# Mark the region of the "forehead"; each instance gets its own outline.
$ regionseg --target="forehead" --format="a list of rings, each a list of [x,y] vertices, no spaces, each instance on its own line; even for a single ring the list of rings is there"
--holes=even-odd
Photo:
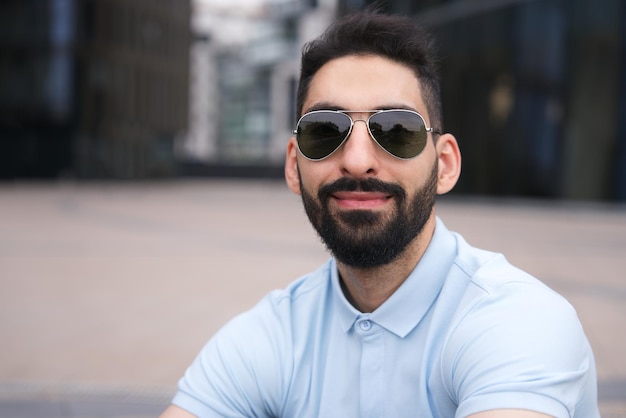
[[[423,114],[426,110],[422,97],[420,83],[413,70],[407,66],[380,56],[367,55],[363,56],[347,56],[331,60],[320,68],[312,79],[308,92],[303,104],[303,114],[313,108],[319,108],[321,104],[340,109],[350,110],[373,109],[382,109],[398,107],[411,109]]]

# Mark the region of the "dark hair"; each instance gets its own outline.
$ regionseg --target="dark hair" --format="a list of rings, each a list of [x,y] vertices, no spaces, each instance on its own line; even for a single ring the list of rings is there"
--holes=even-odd
[[[305,45],[302,52],[300,77],[297,94],[296,113],[301,116],[304,102],[312,79],[319,69],[331,60],[351,55],[377,55],[405,65],[414,71],[420,83],[423,96],[431,121],[431,125],[441,130],[442,126],[440,87],[435,53],[436,49],[433,38],[424,30],[408,17],[381,14],[375,11],[364,11],[343,17],[335,22],[318,38]]]

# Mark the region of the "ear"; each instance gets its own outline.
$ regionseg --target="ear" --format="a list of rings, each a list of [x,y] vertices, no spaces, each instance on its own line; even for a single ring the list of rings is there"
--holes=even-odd
[[[449,134],[442,134],[437,140],[435,145],[438,158],[438,173],[437,194],[444,194],[450,191],[456,184],[460,175],[461,167],[461,156],[457,141],[453,135]]]
[[[285,164],[285,177],[287,185],[291,191],[299,195],[301,194],[300,187],[300,180],[298,171],[297,156],[298,152],[297,145],[295,137],[292,136],[289,141],[287,145],[286,157]]]

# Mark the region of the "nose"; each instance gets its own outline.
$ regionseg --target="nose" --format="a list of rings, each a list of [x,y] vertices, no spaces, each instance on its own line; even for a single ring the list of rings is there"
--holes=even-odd
[[[357,178],[375,174],[378,170],[378,154],[377,145],[371,137],[368,130],[366,121],[361,119],[354,119],[354,124],[350,135],[343,145],[340,151],[340,159],[341,169],[344,175]]]

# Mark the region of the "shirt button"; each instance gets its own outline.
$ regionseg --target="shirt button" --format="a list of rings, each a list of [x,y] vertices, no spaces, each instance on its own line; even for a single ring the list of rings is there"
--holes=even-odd
[[[359,323],[360,328],[364,331],[367,331],[371,329],[371,322],[368,320],[364,320]]]

